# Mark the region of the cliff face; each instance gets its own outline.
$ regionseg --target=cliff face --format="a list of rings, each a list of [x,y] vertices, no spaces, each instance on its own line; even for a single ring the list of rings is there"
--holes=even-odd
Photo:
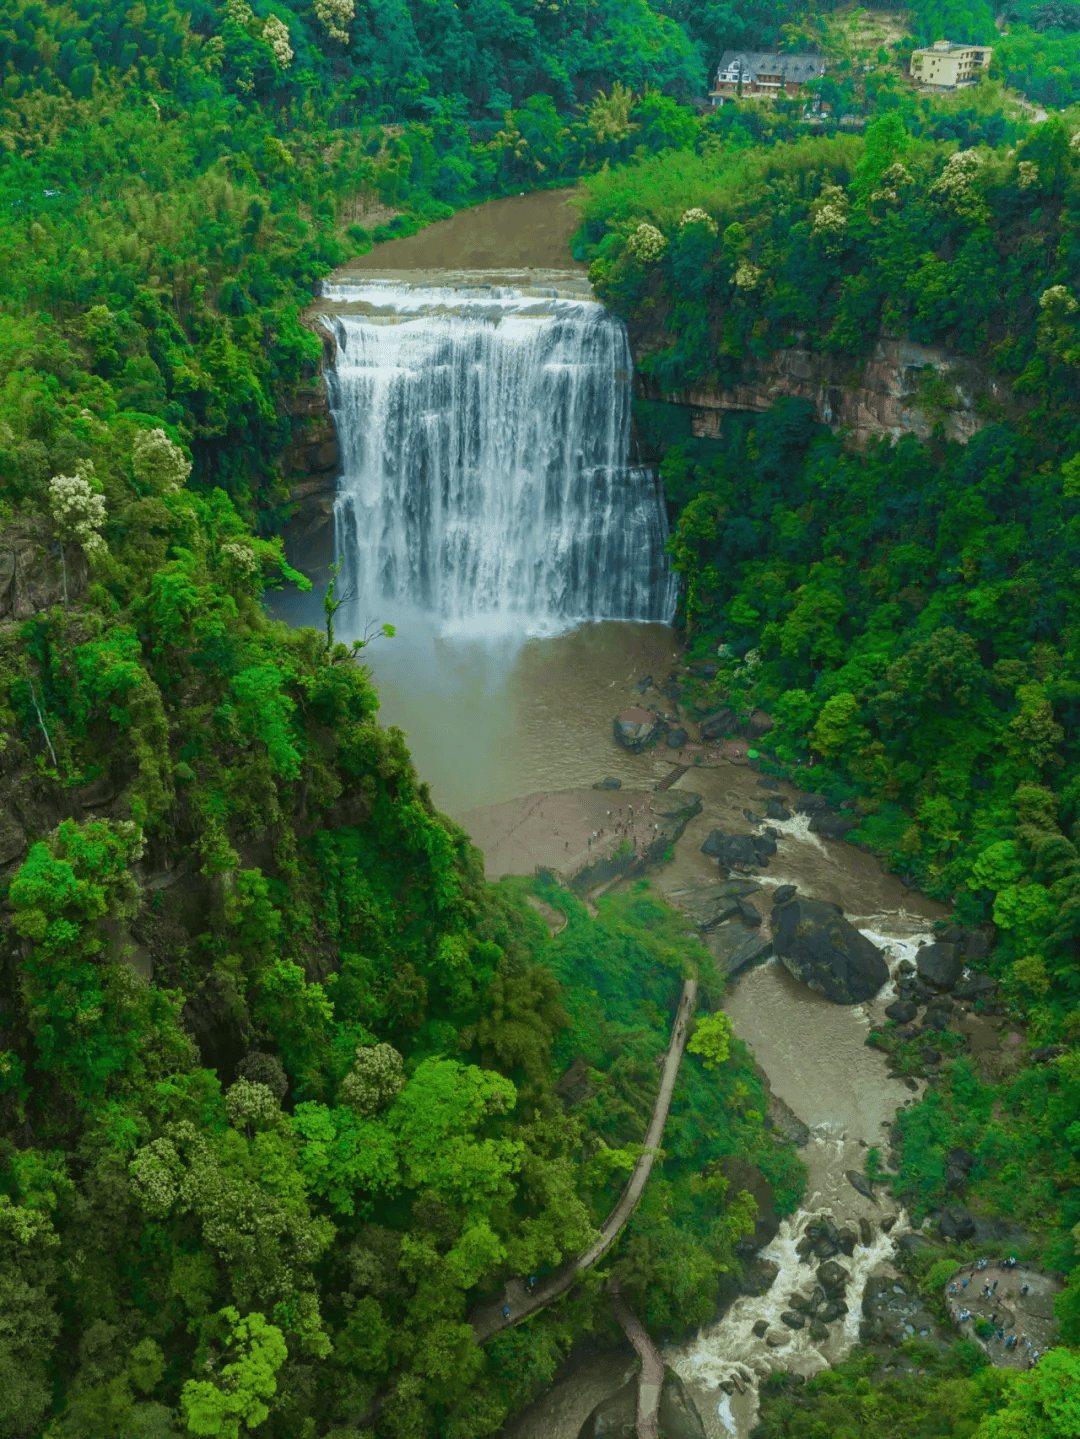
[[[334,500],[340,464],[340,453],[335,423],[330,410],[326,372],[334,367],[337,346],[333,335],[320,321],[308,319],[307,324],[322,340],[323,356],[319,373],[312,384],[298,390],[290,406],[290,415],[299,423],[292,443],[282,455],[280,462],[282,473],[290,485],[290,499],[300,507],[286,529],[285,539],[292,562],[308,571],[321,569],[332,557]]]
[[[636,381],[640,397],[683,404],[692,409],[692,433],[699,437],[719,437],[721,417],[725,411],[764,412],[777,399],[794,396],[813,403],[819,420],[835,430],[847,429],[856,445],[864,445],[874,436],[898,437],[909,432],[926,440],[940,422],[947,438],[963,443],[991,421],[1012,409],[1011,391],[980,362],[944,349],[884,335],[878,337],[871,356],[854,368],[850,358],[791,348],[773,351],[768,357],[747,359],[743,380],[730,390],[695,389],[679,393],[663,393],[649,377],[638,371]],[[633,336],[636,362],[657,345],[655,337]]]

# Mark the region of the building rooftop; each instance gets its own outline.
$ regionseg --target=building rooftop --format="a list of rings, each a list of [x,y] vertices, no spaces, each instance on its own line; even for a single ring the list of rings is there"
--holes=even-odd
[[[761,73],[780,75],[785,81],[806,83],[823,75],[826,69],[826,59],[821,55],[739,51],[725,51],[718,68],[718,76],[725,76],[733,72],[741,72],[744,78]]]
[[[935,52],[946,53],[959,50],[971,50],[975,49],[984,50],[992,48],[988,45],[978,45],[966,42],[954,42],[946,40],[937,40],[931,46],[917,47],[916,53],[928,53]]]

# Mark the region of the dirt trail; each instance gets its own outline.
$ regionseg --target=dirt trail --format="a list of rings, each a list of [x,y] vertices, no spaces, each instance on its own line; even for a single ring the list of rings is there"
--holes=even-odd
[[[646,1187],[656,1155],[660,1148],[675,1084],[688,1036],[688,1026],[694,1010],[698,985],[697,978],[687,978],[683,984],[657,1096],[641,1154],[617,1203],[601,1227],[598,1237],[589,1248],[529,1290],[520,1278],[507,1282],[502,1295],[484,1302],[475,1309],[470,1319],[477,1342],[481,1343],[544,1308],[569,1290],[583,1272],[591,1267],[611,1248],[635,1209]]]

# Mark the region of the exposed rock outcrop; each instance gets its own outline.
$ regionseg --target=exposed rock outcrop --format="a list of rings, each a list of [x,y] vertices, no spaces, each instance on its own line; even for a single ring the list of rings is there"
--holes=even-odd
[[[33,520],[19,520],[0,534],[0,619],[22,620],[63,601],[64,581],[59,548],[45,523]],[[69,602],[78,601],[85,595],[88,582],[88,565],[81,549],[76,543],[66,546],[67,587]]]
[[[319,373],[309,385],[298,388],[287,408],[294,425],[292,442],[279,459],[280,470],[290,487],[290,498],[299,508],[286,529],[286,541],[290,552],[305,569],[311,565],[311,556],[320,557],[323,550],[331,554],[333,542],[333,510],[340,464],[340,451],[336,428],[330,409],[326,372],[334,367],[337,344],[332,333],[318,318],[307,315],[306,324],[320,338],[323,348],[322,364]]]
[[[928,440],[938,422],[943,424],[947,438],[964,442],[990,422],[987,411],[1011,404],[1011,392],[981,362],[940,348],[880,334],[868,359],[859,367],[849,357],[815,352],[796,346],[771,352],[767,357],[748,357],[741,380],[729,389],[696,389],[679,393],[664,393],[640,370],[635,379],[642,397],[690,406],[694,436],[719,437],[723,413],[730,411],[766,411],[779,398],[801,398],[813,404],[819,420],[835,429],[847,429],[857,443],[865,444],[874,436],[912,434]],[[635,335],[631,330],[636,358],[671,341],[665,332]]]

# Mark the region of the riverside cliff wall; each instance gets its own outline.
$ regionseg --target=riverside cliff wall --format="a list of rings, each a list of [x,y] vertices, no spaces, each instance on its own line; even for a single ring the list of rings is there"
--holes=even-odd
[[[854,365],[849,357],[814,352],[797,346],[747,359],[740,382],[728,389],[698,388],[676,393],[663,392],[651,377],[638,371],[636,380],[639,397],[685,405],[691,410],[692,433],[698,437],[718,437],[724,412],[765,412],[778,398],[802,398],[814,405],[818,419],[837,431],[845,430],[860,448],[877,436],[896,438],[908,433],[927,440],[941,423],[946,438],[964,443],[988,424],[1016,409],[1009,387],[993,375],[984,363],[937,346],[926,346],[907,339],[880,335],[866,359]],[[655,337],[631,334],[636,363],[657,346]]]
[[[293,440],[278,460],[282,475],[290,487],[290,499],[299,507],[286,530],[286,540],[292,561],[308,571],[320,569],[332,559],[334,502],[340,463],[340,452],[336,428],[330,409],[326,372],[334,367],[337,344],[332,333],[316,318],[305,317],[305,322],[321,340],[323,351],[319,371],[311,383],[298,389],[289,406],[289,413],[294,421]]]

